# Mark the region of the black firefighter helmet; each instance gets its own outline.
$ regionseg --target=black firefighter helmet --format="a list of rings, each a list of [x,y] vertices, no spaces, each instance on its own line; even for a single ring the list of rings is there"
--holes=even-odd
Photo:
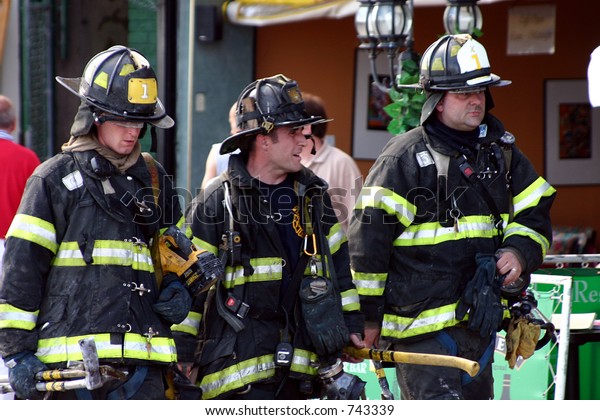
[[[149,123],[158,128],[171,128],[174,124],[172,118],[167,115],[163,105],[158,96],[158,86],[156,76],[147,59],[137,50],[117,45],[95,55],[86,65],[82,77],[74,78],[56,77],[57,81],[92,107],[108,115],[108,119],[119,119]]]
[[[244,141],[248,140],[258,134],[268,134],[276,127],[286,126],[292,128],[324,121],[321,116],[312,116],[307,113],[301,92],[296,82],[281,74],[257,80],[250,84],[243,90],[236,103],[236,121],[238,132],[224,140],[220,150],[220,154],[226,154],[244,146]]]

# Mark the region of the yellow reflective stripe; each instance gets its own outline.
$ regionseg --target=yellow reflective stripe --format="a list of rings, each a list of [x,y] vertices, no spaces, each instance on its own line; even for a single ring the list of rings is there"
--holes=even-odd
[[[94,337],[99,359],[117,358],[136,359],[169,363],[177,361],[175,343],[172,338],[154,336],[150,341],[151,346],[150,356],[146,347],[147,341],[146,337],[136,333],[124,333],[124,344],[111,344],[110,333],[68,337],[59,337],[39,340],[36,356],[44,363],[55,363],[82,360],[79,342],[81,338]]]
[[[126,333],[124,344],[123,357],[130,358],[155,361],[168,363],[177,362],[177,354],[174,340],[171,338],[154,336],[148,341],[147,337],[138,334]]]
[[[14,237],[26,240],[32,242],[50,250],[52,253],[56,253],[58,246],[56,239],[56,231],[54,225],[42,219],[33,216],[22,214],[16,214],[7,233],[6,238],[10,237]]]
[[[342,307],[343,311],[355,311],[360,310],[360,302],[357,290],[355,288],[340,292],[341,296]]]
[[[347,242],[347,239],[340,223],[337,223],[332,226],[327,236],[329,248],[332,255],[339,250],[343,243]]]
[[[458,324],[461,320],[455,319],[455,310],[458,303],[454,303],[437,308],[426,310],[422,312],[415,318],[409,318],[388,314],[384,314],[381,331],[381,335],[396,338],[407,338],[435,331]]]
[[[352,270],[353,281],[355,285],[359,295],[370,296],[382,296],[385,288],[385,283],[387,279],[388,273],[363,273]]]
[[[255,282],[270,281],[281,280],[283,267],[282,259],[279,257],[267,257],[263,258],[255,258],[250,260],[250,263],[254,269],[254,273],[250,276],[243,276],[244,266],[230,267],[225,267],[225,278],[223,283],[226,288],[232,288],[237,285]]]
[[[291,371],[313,376],[317,374],[318,356],[313,352],[306,350],[297,348],[299,349],[294,349],[294,351],[290,368]]]
[[[100,240],[96,240],[92,254],[92,265],[111,265],[130,266],[134,269],[144,271],[153,272],[154,269],[149,249],[145,246],[139,245],[126,241]],[[79,246],[76,242],[64,242],[60,246],[57,254],[53,262],[53,266],[85,266],[86,264],[81,253]]]
[[[412,225],[408,227],[399,237],[394,240],[393,245],[401,247],[423,245],[434,245],[449,241],[453,241],[471,238],[491,238],[498,235],[499,231],[495,228],[490,216],[467,216],[459,219],[458,224],[458,232],[452,227],[443,227],[440,223],[434,222]]]
[[[210,399],[232,390],[244,387],[246,384],[254,382],[274,376],[276,366],[274,360],[274,355],[272,354],[247,360],[215,373],[204,376],[199,385],[203,392],[202,399]]]
[[[355,209],[363,209],[370,207],[383,210],[391,215],[395,215],[404,226],[409,226],[414,219],[417,207],[401,196],[390,190],[383,187],[372,186],[374,187],[364,187],[361,192],[356,202]]]
[[[197,248],[201,250],[203,249],[214,254],[218,256],[219,252],[219,249],[215,246],[194,236],[193,238],[192,236],[192,241],[196,246]]]
[[[186,319],[179,324],[175,324],[171,326],[171,331],[181,332],[190,334],[197,337],[200,327],[200,323],[202,318],[202,314],[197,312],[190,311],[187,316]]]
[[[511,236],[515,235],[524,236],[534,241],[539,244],[542,250],[543,256],[545,256],[549,248],[550,244],[546,237],[542,235],[536,231],[530,228],[520,224],[512,222],[514,223],[509,224],[505,232],[505,239]]]
[[[0,329],[7,328],[12,328],[30,331],[35,328],[39,312],[39,310],[32,312],[23,310],[7,303],[2,303],[0,306]]]
[[[541,177],[540,177],[519,194],[513,198],[514,213],[517,214],[526,209],[536,206],[541,198],[550,196],[557,191],[545,180]]]

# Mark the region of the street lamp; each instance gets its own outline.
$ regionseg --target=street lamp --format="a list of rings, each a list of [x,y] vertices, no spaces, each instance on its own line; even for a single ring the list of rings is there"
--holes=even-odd
[[[355,26],[358,38],[361,42],[359,48],[368,51],[371,69],[371,74],[376,85],[381,91],[388,92],[396,83],[396,79],[398,66],[397,61],[399,51],[412,37],[413,9],[412,0],[408,4],[406,0],[360,0],[360,4],[355,17]],[[388,76],[389,82],[381,81],[377,69],[376,59],[381,52],[385,52],[389,62]]]
[[[466,33],[471,34],[475,39],[482,35],[483,20],[481,11],[477,3],[478,0],[448,0],[448,4],[444,12],[443,20],[446,33],[451,34],[457,34]]]

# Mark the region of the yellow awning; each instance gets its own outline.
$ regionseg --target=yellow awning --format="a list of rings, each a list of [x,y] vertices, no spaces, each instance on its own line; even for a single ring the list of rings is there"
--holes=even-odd
[[[306,20],[311,19],[326,18],[339,19],[355,15],[360,4],[359,0],[233,0],[224,3],[224,13],[228,21],[235,24],[253,26],[262,26]],[[447,5],[447,0],[413,0],[414,7],[443,6]],[[505,0],[479,0],[478,4],[492,3]]]

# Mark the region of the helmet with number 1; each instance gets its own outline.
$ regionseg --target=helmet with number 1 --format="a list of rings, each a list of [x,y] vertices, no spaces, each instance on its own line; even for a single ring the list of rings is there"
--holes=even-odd
[[[158,96],[158,85],[156,76],[148,61],[141,53],[136,50],[122,46],[114,46],[95,55],[87,64],[81,78],[73,78],[55,77],[59,83],[86,102],[96,114],[101,113],[104,120],[125,120],[146,122],[160,128],[171,128],[175,123],[167,114]]]
[[[301,92],[296,82],[281,74],[257,80],[248,85],[242,92],[236,104],[236,120],[238,132],[224,140],[220,150],[221,154],[229,153],[250,143],[249,140],[258,134],[268,134],[276,127],[286,126],[291,128],[325,121],[321,116],[312,116],[307,113]]]
[[[420,61],[420,78],[419,83],[412,85],[404,85],[400,87],[407,87],[424,89],[427,94],[427,99],[423,107],[421,115],[421,123],[425,122],[431,115],[445,92],[452,91],[463,91],[461,92],[484,90],[486,95],[486,112],[493,107],[493,100],[487,88],[493,86],[501,87],[512,83],[508,80],[503,80],[498,76],[492,73],[489,60],[485,49],[482,44],[467,34],[444,35],[427,48]]]
[[[504,86],[510,84],[510,81],[501,80],[499,76],[492,73],[486,51],[482,44],[467,34],[445,35],[430,46],[425,52],[421,60],[420,85],[423,89],[432,91],[437,90],[477,90],[487,86]]]

